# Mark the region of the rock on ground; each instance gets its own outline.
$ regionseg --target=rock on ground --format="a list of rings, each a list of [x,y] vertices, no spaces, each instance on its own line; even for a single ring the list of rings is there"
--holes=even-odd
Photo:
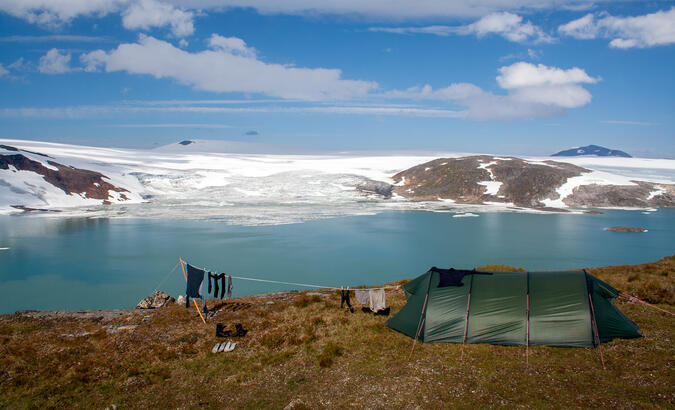
[[[175,298],[161,291],[155,291],[152,296],[149,296],[140,301],[135,308],[142,309],[151,309],[158,308],[172,304],[175,302]]]

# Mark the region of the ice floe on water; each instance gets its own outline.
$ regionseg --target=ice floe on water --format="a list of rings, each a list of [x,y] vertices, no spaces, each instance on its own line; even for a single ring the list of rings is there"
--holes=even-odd
[[[461,213],[455,214],[451,217],[455,218],[459,218],[474,217],[480,217],[478,216],[480,215],[469,212],[465,212],[467,213]]]

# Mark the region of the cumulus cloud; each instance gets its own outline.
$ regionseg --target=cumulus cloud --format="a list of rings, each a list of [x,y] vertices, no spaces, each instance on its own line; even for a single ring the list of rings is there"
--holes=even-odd
[[[564,69],[522,62],[518,62],[508,66],[501,67],[496,78],[498,85],[508,93],[501,95],[487,92],[475,85],[468,83],[456,83],[444,88],[434,90],[431,86],[414,87],[401,91],[394,91],[383,94],[389,98],[406,98],[418,100],[436,100],[447,101],[467,108],[466,118],[474,120],[496,120],[531,119],[561,114],[564,109],[575,108],[588,104],[591,100],[591,94],[579,84],[594,83],[598,81],[579,68]]]
[[[2,64],[0,64],[0,78],[8,74],[9,74],[9,72],[8,70],[4,68]]]
[[[523,22],[523,18],[519,15],[507,12],[501,12],[488,14],[475,22],[467,25],[453,26],[436,25],[421,27],[371,27],[369,31],[377,31],[401,34],[415,33],[432,34],[441,36],[458,35],[475,35],[480,38],[490,34],[499,35],[512,42],[523,42],[528,41],[537,43],[544,42],[550,42],[554,40],[540,28],[534,25],[530,21]]]
[[[524,22],[521,16],[507,12],[500,13],[492,13],[471,24],[460,27],[460,34],[474,34],[480,37],[491,34],[497,34],[502,36],[508,40],[514,42],[532,41],[537,42],[549,42],[553,40],[538,27],[528,21]]]
[[[520,62],[507,66],[499,68],[500,75],[496,79],[502,88],[509,89],[536,86],[553,86],[566,85],[578,83],[596,83],[598,80],[589,76],[584,70],[576,67],[567,70],[555,67],[549,67],[542,64],[534,65],[530,63]]]
[[[256,49],[247,46],[244,40],[236,37],[224,37],[213,33],[208,42],[209,46],[214,49],[223,51],[230,54],[243,56],[246,57],[256,57]]]
[[[118,11],[129,2],[127,0],[21,0],[2,0],[0,3],[0,10],[14,16],[25,20],[31,23],[39,24],[51,27],[56,27],[69,22],[75,18],[81,16],[103,16]]]
[[[148,30],[155,27],[161,27],[170,26],[173,35],[177,37],[185,37],[194,34],[193,13],[191,12],[178,9],[171,5],[154,0],[139,0],[129,6],[126,10],[122,12],[122,22],[124,27],[131,30]]]
[[[15,17],[23,19],[31,23],[42,25],[51,28],[55,28],[69,23],[77,17],[102,17],[112,13],[121,13],[123,27],[132,30],[146,30],[159,27],[170,27],[174,36],[179,37],[189,36],[194,33],[193,18],[193,13],[166,3],[155,0],[0,0],[0,11],[5,12]]]
[[[71,55],[68,53],[61,53],[57,48],[53,48],[40,58],[38,68],[39,72],[46,74],[62,74],[71,71],[70,63]]]
[[[289,99],[316,100],[331,99],[346,99],[365,95],[378,86],[373,82],[342,79],[340,69],[312,68],[299,68],[285,65],[265,63],[257,58],[243,40],[223,37],[213,34],[209,41],[210,49],[193,53],[178,48],[169,43],[149,36],[141,35],[137,43],[122,44],[110,51],[97,50],[80,56],[86,71],[95,71],[101,68],[108,72],[123,71],[133,74],[147,74],[159,78],[171,78],[200,90],[216,92],[233,92],[256,93]]]
[[[632,17],[617,17],[609,15],[599,15],[589,14],[558,27],[558,31],[562,34],[579,39],[611,38],[609,45],[614,48],[643,48],[673,44],[675,43],[675,6],[667,11],[660,11],[650,14]]]

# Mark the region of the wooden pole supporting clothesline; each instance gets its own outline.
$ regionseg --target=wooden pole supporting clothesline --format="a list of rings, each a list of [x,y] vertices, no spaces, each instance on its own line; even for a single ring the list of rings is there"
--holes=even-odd
[[[192,298],[194,305],[203,323],[206,324],[205,320],[194,298]],[[181,257],[179,257],[179,260],[182,270],[186,283],[187,283],[187,276],[186,274],[184,265]],[[185,296],[188,297],[190,296]]]

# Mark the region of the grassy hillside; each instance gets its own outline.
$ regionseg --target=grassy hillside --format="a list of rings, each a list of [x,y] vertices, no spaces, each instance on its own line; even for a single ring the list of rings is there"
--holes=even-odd
[[[339,294],[331,291],[286,293],[237,299],[225,305],[204,326],[194,310],[176,306],[150,311],[131,311],[114,318],[47,315],[38,318],[17,314],[0,316],[0,407],[22,408],[33,407],[105,408],[114,404],[119,408],[160,408],[193,407],[220,408],[282,408],[292,402],[294,408],[347,407],[391,408],[414,407],[552,407],[556,408],[585,407],[651,407],[672,408],[675,404],[675,318],[642,305],[617,301],[619,308],[641,328],[645,338],[614,341],[600,346],[608,369],[601,369],[599,349],[535,347],[529,349],[529,366],[525,366],[525,347],[418,343],[410,360],[412,340],[384,326],[386,317],[356,311],[352,313],[339,309]],[[650,264],[596,268],[588,271],[613,285],[670,311],[674,311],[675,255]],[[211,354],[217,321],[232,327],[237,321],[250,331],[231,353]],[[406,301],[401,289],[387,293],[387,302],[396,313]]]

